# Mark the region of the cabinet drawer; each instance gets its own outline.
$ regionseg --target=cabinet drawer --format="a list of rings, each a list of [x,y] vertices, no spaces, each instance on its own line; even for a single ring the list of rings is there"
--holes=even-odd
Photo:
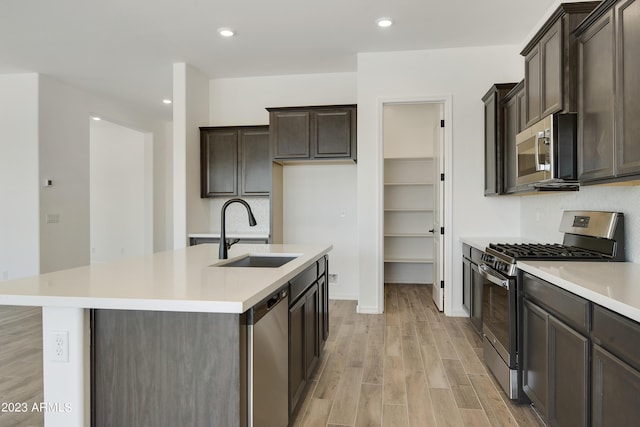
[[[534,301],[548,310],[556,317],[560,319],[581,333],[587,336],[589,329],[589,301],[564,290],[558,287],[526,273],[524,275],[523,287],[526,298]]]
[[[600,306],[594,305],[593,315],[592,336],[593,341],[635,368],[636,370],[640,370],[640,324]]]
[[[317,263],[313,263],[312,265],[305,270],[290,281],[290,295],[289,304],[290,306],[297,300],[299,296],[303,294],[308,287],[310,286],[317,280],[318,274],[317,275],[318,270]]]
[[[317,265],[318,263],[318,272],[317,276],[319,277],[325,274],[326,268],[326,257],[322,257],[322,258],[318,260]]]

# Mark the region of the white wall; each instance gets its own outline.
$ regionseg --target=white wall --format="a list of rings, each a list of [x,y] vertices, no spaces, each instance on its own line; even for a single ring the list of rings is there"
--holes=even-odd
[[[521,206],[521,236],[545,242],[562,242],[562,234],[558,230],[562,213],[564,209],[579,210],[597,210],[623,212],[625,216],[625,236],[627,261],[638,263],[640,259],[640,186],[584,186],[577,192],[545,194],[522,197]]]
[[[493,83],[516,82],[522,79],[524,70],[517,46],[486,47],[379,53],[362,53],[358,56],[358,199],[359,295],[359,312],[381,312],[383,303],[379,290],[382,285],[381,269],[377,268],[382,262],[382,244],[381,240],[382,202],[381,198],[382,166],[381,104],[384,100],[401,98],[412,99],[452,96],[453,117],[447,119],[453,133],[453,169],[445,172],[452,183],[452,224],[445,224],[446,233],[451,233],[452,247],[445,247],[445,313],[451,315],[463,315],[461,292],[461,269],[457,267],[461,246],[459,238],[466,235],[513,235],[519,232],[519,200],[515,198],[484,198],[483,193],[483,118],[482,97]]]
[[[39,108],[40,113],[39,122],[40,136],[39,151],[39,171],[41,180],[50,179],[55,183],[50,187],[40,186],[40,273],[90,264],[89,242],[89,114],[86,107],[86,96],[80,91],[63,84],[53,79],[40,75]],[[59,223],[46,223],[47,214],[59,215]]]
[[[330,297],[334,299],[358,299],[357,267],[358,255],[356,216],[357,205],[356,190],[357,167],[353,163],[343,165],[293,165],[284,167],[284,192],[283,214],[284,232],[283,239],[285,243],[318,244],[333,244],[333,249],[330,254],[329,270],[331,274],[337,274],[336,283],[330,283]]]
[[[173,69],[173,187],[174,222],[173,235],[173,243],[174,249],[186,247],[188,233],[199,232],[208,228],[209,218],[209,205],[206,200],[200,199],[200,141],[199,126],[206,126],[209,115],[209,80],[202,72],[184,63],[175,63]]]
[[[35,74],[0,75],[0,107],[2,159],[12,160],[1,171],[9,187],[2,187],[3,202],[11,208],[2,210],[2,253],[9,253],[8,258],[3,254],[0,269],[0,277],[15,277],[46,272],[89,264],[89,116],[95,114],[135,129],[146,131],[146,143],[162,146],[167,144],[166,123],[106,96],[86,92],[47,76]],[[147,225],[145,233],[164,236],[167,225],[155,222]],[[163,167],[156,170],[159,186],[167,191],[162,180],[167,178]],[[58,214],[59,223],[45,224],[46,214]],[[54,180],[54,186],[45,188],[42,183],[45,178]],[[152,205],[152,189],[145,196],[149,210]],[[154,207],[154,211],[166,209],[161,205]],[[147,162],[152,162],[151,150]]]
[[[38,159],[38,74],[21,74],[19,75],[0,75],[0,281],[38,274],[39,270],[39,207],[38,188],[39,182]]]
[[[59,213],[61,222],[42,228],[40,239],[41,273],[88,264],[90,260],[89,156],[90,116],[97,115],[109,121],[146,133],[146,142],[161,145],[167,144],[165,131],[166,123],[131,106],[111,99],[107,96],[90,93],[76,88],[45,75],[40,75],[39,109],[40,113],[40,154],[39,158],[41,179],[50,177],[56,184],[49,188],[40,187],[40,213],[42,222],[46,213]],[[163,233],[166,225],[155,222],[147,225],[146,233]],[[146,203],[152,207],[153,190],[148,188]],[[154,212],[165,207],[154,206]],[[164,188],[164,182],[160,181],[156,184]],[[150,149],[147,161],[152,162]],[[156,176],[165,175],[160,169]]]
[[[146,209],[147,177],[151,172],[149,166],[145,168],[146,158],[145,135],[140,132],[102,120],[98,121],[91,120],[90,129],[90,243],[91,249],[90,260],[92,264],[112,261],[127,257],[149,253],[147,241],[151,237],[145,233],[145,229],[152,220]]]
[[[292,75],[242,78],[214,79],[210,81],[210,126],[251,125],[269,125],[268,107],[344,104],[356,103],[356,73],[330,73],[325,74]]]
[[[433,156],[433,146],[436,135],[433,128],[433,123],[439,123],[440,117],[440,104],[434,103],[393,103],[384,105],[383,110],[384,119],[383,124],[384,158],[429,157]]]
[[[357,228],[354,202],[356,198],[356,165],[312,165],[284,167],[284,242],[313,242],[333,244],[335,248],[330,255],[330,273],[339,273],[339,283],[330,285],[331,298],[356,298],[358,286],[357,266],[354,258],[358,250],[354,236]],[[357,99],[357,73],[332,73],[328,74],[295,75],[222,79],[210,80],[210,126],[242,125],[262,125],[270,123],[266,107],[342,104],[355,104]],[[214,209],[211,213],[211,229],[219,229],[219,213]],[[313,209],[309,199],[314,191],[319,195]],[[316,177],[315,182],[310,182],[306,177]]]

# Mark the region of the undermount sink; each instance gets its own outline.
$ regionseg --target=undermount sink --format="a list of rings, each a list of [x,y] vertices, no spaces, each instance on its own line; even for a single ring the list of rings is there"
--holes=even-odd
[[[215,267],[247,267],[270,268],[277,268],[297,258],[299,256],[286,255],[288,256],[264,255],[248,255],[238,259],[234,259],[213,265]]]

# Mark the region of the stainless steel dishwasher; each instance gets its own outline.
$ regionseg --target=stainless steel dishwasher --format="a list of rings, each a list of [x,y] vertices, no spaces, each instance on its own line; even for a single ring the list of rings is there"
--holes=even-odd
[[[251,309],[247,321],[247,383],[248,389],[247,402],[248,406],[247,423],[249,427],[287,427],[288,421],[288,286],[282,288]]]

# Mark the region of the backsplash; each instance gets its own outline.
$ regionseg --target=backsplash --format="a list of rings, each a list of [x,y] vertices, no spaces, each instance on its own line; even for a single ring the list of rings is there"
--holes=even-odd
[[[625,220],[626,259],[631,262],[640,263],[640,186],[586,186],[575,192],[553,193],[522,197],[520,214],[521,222],[521,236],[541,241],[562,242],[562,234],[558,230],[563,210],[595,210],[623,212]]]
[[[238,203],[234,203],[228,206],[226,213],[226,229],[227,233],[270,233],[270,205],[268,197],[242,197],[251,207],[253,213],[256,219],[257,225],[253,227],[249,226],[247,213],[245,207]],[[210,218],[209,223],[211,232],[219,232],[221,225],[221,209],[225,202],[230,199],[224,198],[212,198],[210,201]]]

